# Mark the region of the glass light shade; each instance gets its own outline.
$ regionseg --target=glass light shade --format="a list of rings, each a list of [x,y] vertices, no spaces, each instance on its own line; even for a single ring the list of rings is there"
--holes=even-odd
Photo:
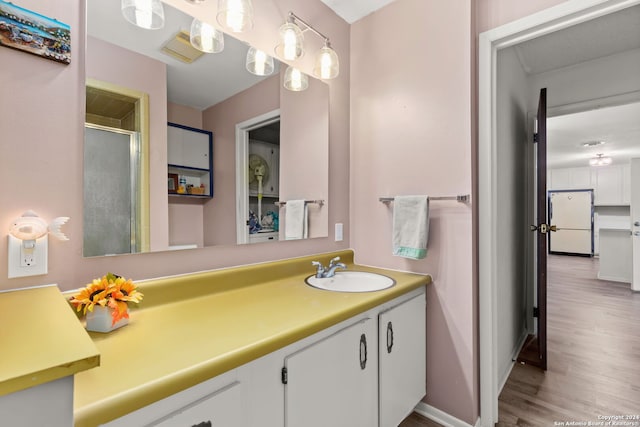
[[[332,79],[337,77],[339,73],[339,60],[336,52],[327,44],[317,52],[313,72],[314,76],[321,79]]]
[[[606,157],[605,158],[603,154],[599,154],[595,157],[589,160],[589,164],[592,166],[604,166],[608,165],[612,163],[612,158],[610,157]]]
[[[253,9],[251,0],[218,0],[217,22],[229,31],[236,33],[247,31],[253,29]]]
[[[307,89],[309,84],[307,75],[303,73],[298,69],[294,67],[288,66],[285,72],[284,81],[284,87],[289,90],[294,91],[303,91]]]
[[[287,60],[295,60],[303,56],[304,52],[303,44],[304,38],[301,30],[294,22],[287,22],[280,27],[279,31],[280,39],[280,43],[276,46],[275,51],[276,55],[282,59]]]
[[[190,32],[190,41],[193,47],[203,52],[210,53],[216,53],[221,52],[224,48],[224,42],[223,33],[219,31],[209,24],[196,19],[192,21]]]
[[[160,0],[121,0],[121,11],[125,19],[129,22],[141,28],[148,29],[161,29],[164,25],[164,12],[162,4]]]
[[[250,47],[247,53],[246,60],[246,68],[250,73],[261,76],[264,76],[272,74],[274,70],[274,62],[273,58],[262,51],[253,47]]]

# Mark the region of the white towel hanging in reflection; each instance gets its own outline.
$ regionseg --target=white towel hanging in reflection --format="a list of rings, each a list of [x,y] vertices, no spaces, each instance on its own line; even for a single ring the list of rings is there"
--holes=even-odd
[[[308,235],[308,211],[305,200],[292,200],[286,202],[285,209],[285,240],[307,239]]]

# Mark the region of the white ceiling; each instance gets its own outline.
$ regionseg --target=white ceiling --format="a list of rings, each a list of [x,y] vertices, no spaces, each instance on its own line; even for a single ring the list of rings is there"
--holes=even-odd
[[[599,153],[612,157],[614,163],[628,163],[628,159],[634,157],[640,157],[640,103],[630,104],[610,107],[554,117],[547,118],[548,168],[588,166],[589,159]],[[584,142],[605,141],[604,145],[586,148],[581,146]]]
[[[603,108],[549,118],[547,123],[548,141],[548,168],[587,166],[589,158],[601,153],[612,157],[614,163],[628,163],[630,157],[640,157],[640,103]],[[519,44],[514,47],[523,68],[529,74],[541,73],[640,48],[640,5],[629,8],[589,21]],[[587,148],[581,147],[581,143],[603,140],[608,143],[597,147]]]
[[[640,48],[640,6],[635,6],[595,19],[518,44],[515,48],[524,71],[534,74],[568,66],[633,49]]]
[[[165,23],[164,28],[152,31],[139,28],[125,21],[121,13],[119,0],[92,0],[87,2],[87,31],[89,35],[166,63],[167,69],[168,99],[172,102],[202,110],[216,104],[261,81],[264,77],[255,76],[245,70],[245,63],[248,46],[228,35],[224,35],[225,48],[221,53],[204,55],[189,65],[161,52],[162,45],[181,30],[189,31],[192,18],[172,7],[164,3]],[[280,67],[276,64],[276,73]]]
[[[350,24],[394,1],[395,0],[320,0],[333,10],[336,14],[342,18],[348,23]]]

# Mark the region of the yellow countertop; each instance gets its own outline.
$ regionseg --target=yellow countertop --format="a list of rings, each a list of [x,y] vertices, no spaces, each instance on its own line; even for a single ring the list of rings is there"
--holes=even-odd
[[[100,362],[99,352],[56,285],[42,287],[28,288],[0,293],[0,396],[22,390],[74,374],[98,366]]]
[[[428,276],[353,265],[353,251],[343,251],[328,254],[137,283],[145,296],[140,308],[131,310],[129,325],[108,334],[90,333],[101,355],[101,367],[77,374],[75,378],[74,411],[76,427],[95,426],[124,415],[251,361],[427,284],[432,280]],[[338,254],[351,270],[380,272],[396,279],[396,285],[386,290],[366,293],[343,293],[320,290],[306,285],[303,280],[313,272],[310,261],[317,258],[325,263]]]

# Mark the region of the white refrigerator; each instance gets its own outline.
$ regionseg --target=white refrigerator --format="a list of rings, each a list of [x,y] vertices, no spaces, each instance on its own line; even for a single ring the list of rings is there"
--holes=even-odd
[[[549,253],[586,256],[593,256],[593,190],[554,190],[548,192],[549,198],[549,223],[556,226],[556,232],[549,232]]]

